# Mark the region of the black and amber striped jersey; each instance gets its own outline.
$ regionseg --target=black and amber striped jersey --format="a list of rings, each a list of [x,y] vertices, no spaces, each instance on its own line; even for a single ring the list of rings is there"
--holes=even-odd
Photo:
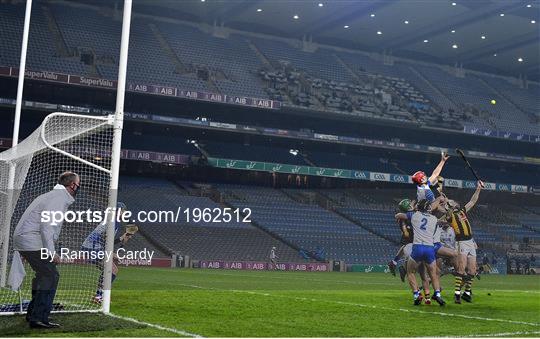
[[[408,244],[413,242],[413,229],[410,220],[400,220],[398,223],[402,234],[401,239],[401,244],[404,245]]]
[[[469,240],[473,238],[472,228],[468,219],[467,213],[465,208],[461,208],[459,209],[455,209],[449,212],[448,221],[454,230],[455,236],[456,241],[462,241]]]

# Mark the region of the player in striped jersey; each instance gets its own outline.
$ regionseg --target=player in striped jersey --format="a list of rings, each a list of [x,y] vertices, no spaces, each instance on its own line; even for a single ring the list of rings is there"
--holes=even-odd
[[[412,250],[412,243],[413,239],[412,232],[412,226],[409,220],[397,220],[401,234],[401,246],[393,260],[391,260],[388,264],[391,273],[395,276],[395,271],[401,258],[407,259],[410,254]],[[400,212],[405,213],[409,212],[414,210],[414,202],[409,199],[402,199],[398,205]],[[399,266],[400,276],[403,282],[406,272],[404,266]]]
[[[463,207],[453,200],[448,200],[448,212],[446,218],[447,222],[451,225],[454,231],[458,253],[458,258],[456,264],[456,270],[457,274],[455,278],[455,303],[460,304],[462,298],[468,302],[472,302],[472,281],[477,272],[476,257],[476,250],[477,246],[473,238],[473,234],[470,222],[467,214],[475,205],[478,200],[480,192],[484,186],[482,182],[478,181],[476,190],[468,203]],[[464,283],[465,289],[464,293],[460,292]]]

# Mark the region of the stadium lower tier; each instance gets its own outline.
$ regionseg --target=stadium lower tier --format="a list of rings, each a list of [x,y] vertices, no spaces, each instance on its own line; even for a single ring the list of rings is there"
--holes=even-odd
[[[119,197],[135,215],[142,211],[180,211],[175,219],[139,223],[141,242],[133,245],[147,245],[166,256],[173,254],[188,256],[194,260],[269,261],[272,247],[276,247],[275,251],[280,262],[343,260],[348,264],[384,264],[394,256],[399,247],[400,231],[394,220],[396,205],[399,200],[414,194],[400,187],[388,189],[280,189],[257,186],[219,183],[212,184],[139,177],[121,177]],[[503,209],[501,203],[509,193],[485,192],[476,208],[470,215],[475,237],[479,247],[479,256],[484,253],[497,258],[502,265],[502,258],[510,247],[526,243],[540,243],[540,232],[537,226],[539,218],[534,211],[534,201],[526,208],[519,206],[521,199],[515,198],[515,205],[508,205]],[[215,212],[224,208],[239,209],[240,213],[228,223]],[[469,193],[462,190],[451,190],[447,193],[458,201],[465,203]],[[207,211],[213,217],[205,218],[193,212],[198,209]]]

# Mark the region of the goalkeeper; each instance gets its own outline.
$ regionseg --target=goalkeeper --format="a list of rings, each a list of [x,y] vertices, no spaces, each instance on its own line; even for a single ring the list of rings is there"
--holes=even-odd
[[[92,254],[96,254],[104,251],[108,220],[104,220],[101,224],[96,227],[87,237],[84,241],[81,247],[81,250],[88,253],[88,258],[97,257],[97,255],[91,256]],[[123,202],[118,202],[117,205],[115,220],[115,228],[114,232],[115,236],[114,243],[115,245],[120,244],[119,247],[123,247],[139,229],[136,225],[132,224],[126,226],[126,231],[119,237],[117,237],[122,226],[120,222],[122,214],[126,212],[126,206]],[[93,301],[97,303],[101,303],[103,298],[103,285],[104,277],[103,272],[104,264],[103,260],[95,259],[90,259],[89,262],[96,265],[100,269],[101,273],[99,277],[97,289]],[[116,264],[117,258],[113,256],[111,285],[118,273],[118,268]]]

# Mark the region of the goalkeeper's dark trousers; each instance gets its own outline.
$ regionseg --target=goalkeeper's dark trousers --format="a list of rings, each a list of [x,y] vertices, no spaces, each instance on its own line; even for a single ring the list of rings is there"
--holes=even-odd
[[[27,311],[27,319],[31,322],[37,322],[39,321],[47,323],[49,322],[49,315],[53,307],[53,302],[56,292],[60,276],[55,264],[48,259],[41,259],[41,251],[20,251],[20,253],[25,260],[29,263],[35,273],[35,277],[32,282],[32,299]]]

